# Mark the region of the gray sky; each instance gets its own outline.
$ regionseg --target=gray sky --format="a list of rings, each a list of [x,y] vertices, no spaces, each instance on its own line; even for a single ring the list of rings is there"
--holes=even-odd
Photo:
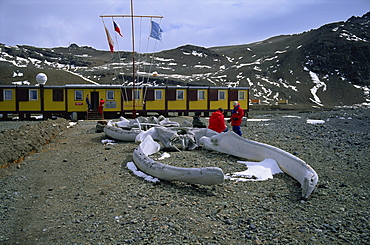
[[[135,19],[135,50],[141,52],[154,52],[176,48],[183,45],[190,44],[205,47],[223,46],[245,44],[263,40],[280,34],[296,34],[318,28],[325,24],[341,21],[345,21],[352,16],[361,16],[370,10],[370,0],[134,0],[134,14],[139,15],[161,15],[165,18],[156,20],[164,31],[162,43],[148,37],[150,30],[150,18]],[[101,50],[109,50],[102,20],[99,16],[105,14],[130,14],[130,0],[0,0],[0,42],[10,46],[21,45],[29,45],[39,47],[66,47],[71,43],[75,43],[81,46],[88,46]],[[120,25],[124,37],[117,36],[113,29],[112,18],[104,18],[105,23],[115,43],[115,50],[131,51],[131,18],[113,18]]]

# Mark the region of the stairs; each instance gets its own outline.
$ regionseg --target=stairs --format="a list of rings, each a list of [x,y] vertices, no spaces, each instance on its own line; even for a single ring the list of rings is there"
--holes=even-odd
[[[87,111],[86,120],[103,120],[104,118],[104,111],[103,114],[101,114],[97,111]]]

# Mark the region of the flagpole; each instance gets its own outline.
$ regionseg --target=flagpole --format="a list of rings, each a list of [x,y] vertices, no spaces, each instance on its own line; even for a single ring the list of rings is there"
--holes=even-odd
[[[133,4],[133,0],[131,0],[131,25],[132,43],[132,81],[133,83],[132,98],[133,107],[132,114],[134,120],[136,117],[135,97],[135,59],[134,55],[135,50],[134,45],[135,44],[134,39],[134,15]]]

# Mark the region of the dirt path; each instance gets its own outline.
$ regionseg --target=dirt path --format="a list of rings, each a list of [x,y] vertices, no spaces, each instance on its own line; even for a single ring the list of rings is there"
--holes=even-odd
[[[104,133],[96,134],[94,128],[96,122],[90,121],[85,121],[68,130],[62,135],[56,138],[42,148],[42,150],[27,157],[24,162],[12,166],[6,170],[9,174],[16,170],[16,175],[11,177],[5,185],[7,194],[15,198],[9,203],[4,203],[2,207],[18,211],[17,218],[12,223],[12,227],[8,227],[6,233],[11,243],[16,242],[23,244],[33,241],[36,243],[46,237],[55,237],[56,241],[63,238],[65,232],[78,233],[80,229],[82,220],[99,218],[99,208],[103,210],[104,206],[100,206],[97,211],[97,201],[104,199],[104,195],[116,189],[118,183],[122,183],[123,179],[131,177],[128,171],[122,172],[121,165],[126,155],[129,159],[136,144],[126,143],[123,149],[103,145],[100,140],[104,137]],[[126,148],[128,153],[122,153]],[[18,182],[14,186],[12,182]],[[82,205],[80,199],[84,200]]]
[[[301,191],[299,183],[285,174],[279,174],[272,180],[260,182],[227,182],[216,186],[198,186],[162,181],[156,184],[144,181],[130,172],[126,167],[126,163],[132,160],[132,152],[137,145],[133,143],[121,143],[111,146],[100,143],[105,133],[95,133],[96,121],[82,121],[73,128],[67,129],[22,162],[1,170],[0,185],[0,244],[238,244],[288,244],[365,244],[370,242],[368,198],[369,188],[367,177],[369,173],[368,158],[369,134],[361,129],[369,124],[369,113],[356,112],[345,114],[346,120],[340,119],[343,113],[302,114],[287,118],[280,115],[263,115],[273,120],[266,122],[251,122],[243,131],[245,137],[280,147],[301,157],[319,173],[319,185],[309,200],[301,200]],[[184,153],[171,153],[172,161],[189,166],[220,166],[225,172],[242,171],[242,164],[236,164],[238,159],[221,153],[200,150]],[[304,122],[306,118],[327,120],[324,125],[311,125]]]

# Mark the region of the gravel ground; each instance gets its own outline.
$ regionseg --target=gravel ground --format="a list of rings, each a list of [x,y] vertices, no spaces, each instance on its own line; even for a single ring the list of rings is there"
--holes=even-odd
[[[67,129],[64,120],[42,122],[47,124],[37,128],[50,138],[47,144],[35,147],[36,152],[28,156],[22,161],[0,169],[0,244],[7,244],[366,244],[370,243],[369,226],[369,131],[370,109],[318,111],[250,111],[250,119],[271,119],[267,121],[251,121],[243,129],[243,137],[276,146],[301,158],[314,168],[319,176],[318,186],[308,200],[302,200],[300,184],[286,174],[276,174],[272,180],[260,182],[235,182],[227,180],[223,184],[215,186],[201,186],[162,181],[158,183],[147,182],[127,170],[126,163],[132,160],[132,153],[137,144],[120,142],[115,145],[103,145],[104,133],[95,133],[96,121],[80,121],[76,126]],[[199,149],[187,152],[170,152],[171,157],[163,162],[179,166],[218,166],[228,173],[245,170],[244,165],[237,162],[239,158]],[[21,148],[22,137],[33,142],[39,131],[31,125],[11,130],[1,128],[0,141],[3,152],[13,152],[16,147]],[[308,124],[307,119],[325,120],[324,124]],[[191,120],[190,116],[169,119],[175,121]]]

